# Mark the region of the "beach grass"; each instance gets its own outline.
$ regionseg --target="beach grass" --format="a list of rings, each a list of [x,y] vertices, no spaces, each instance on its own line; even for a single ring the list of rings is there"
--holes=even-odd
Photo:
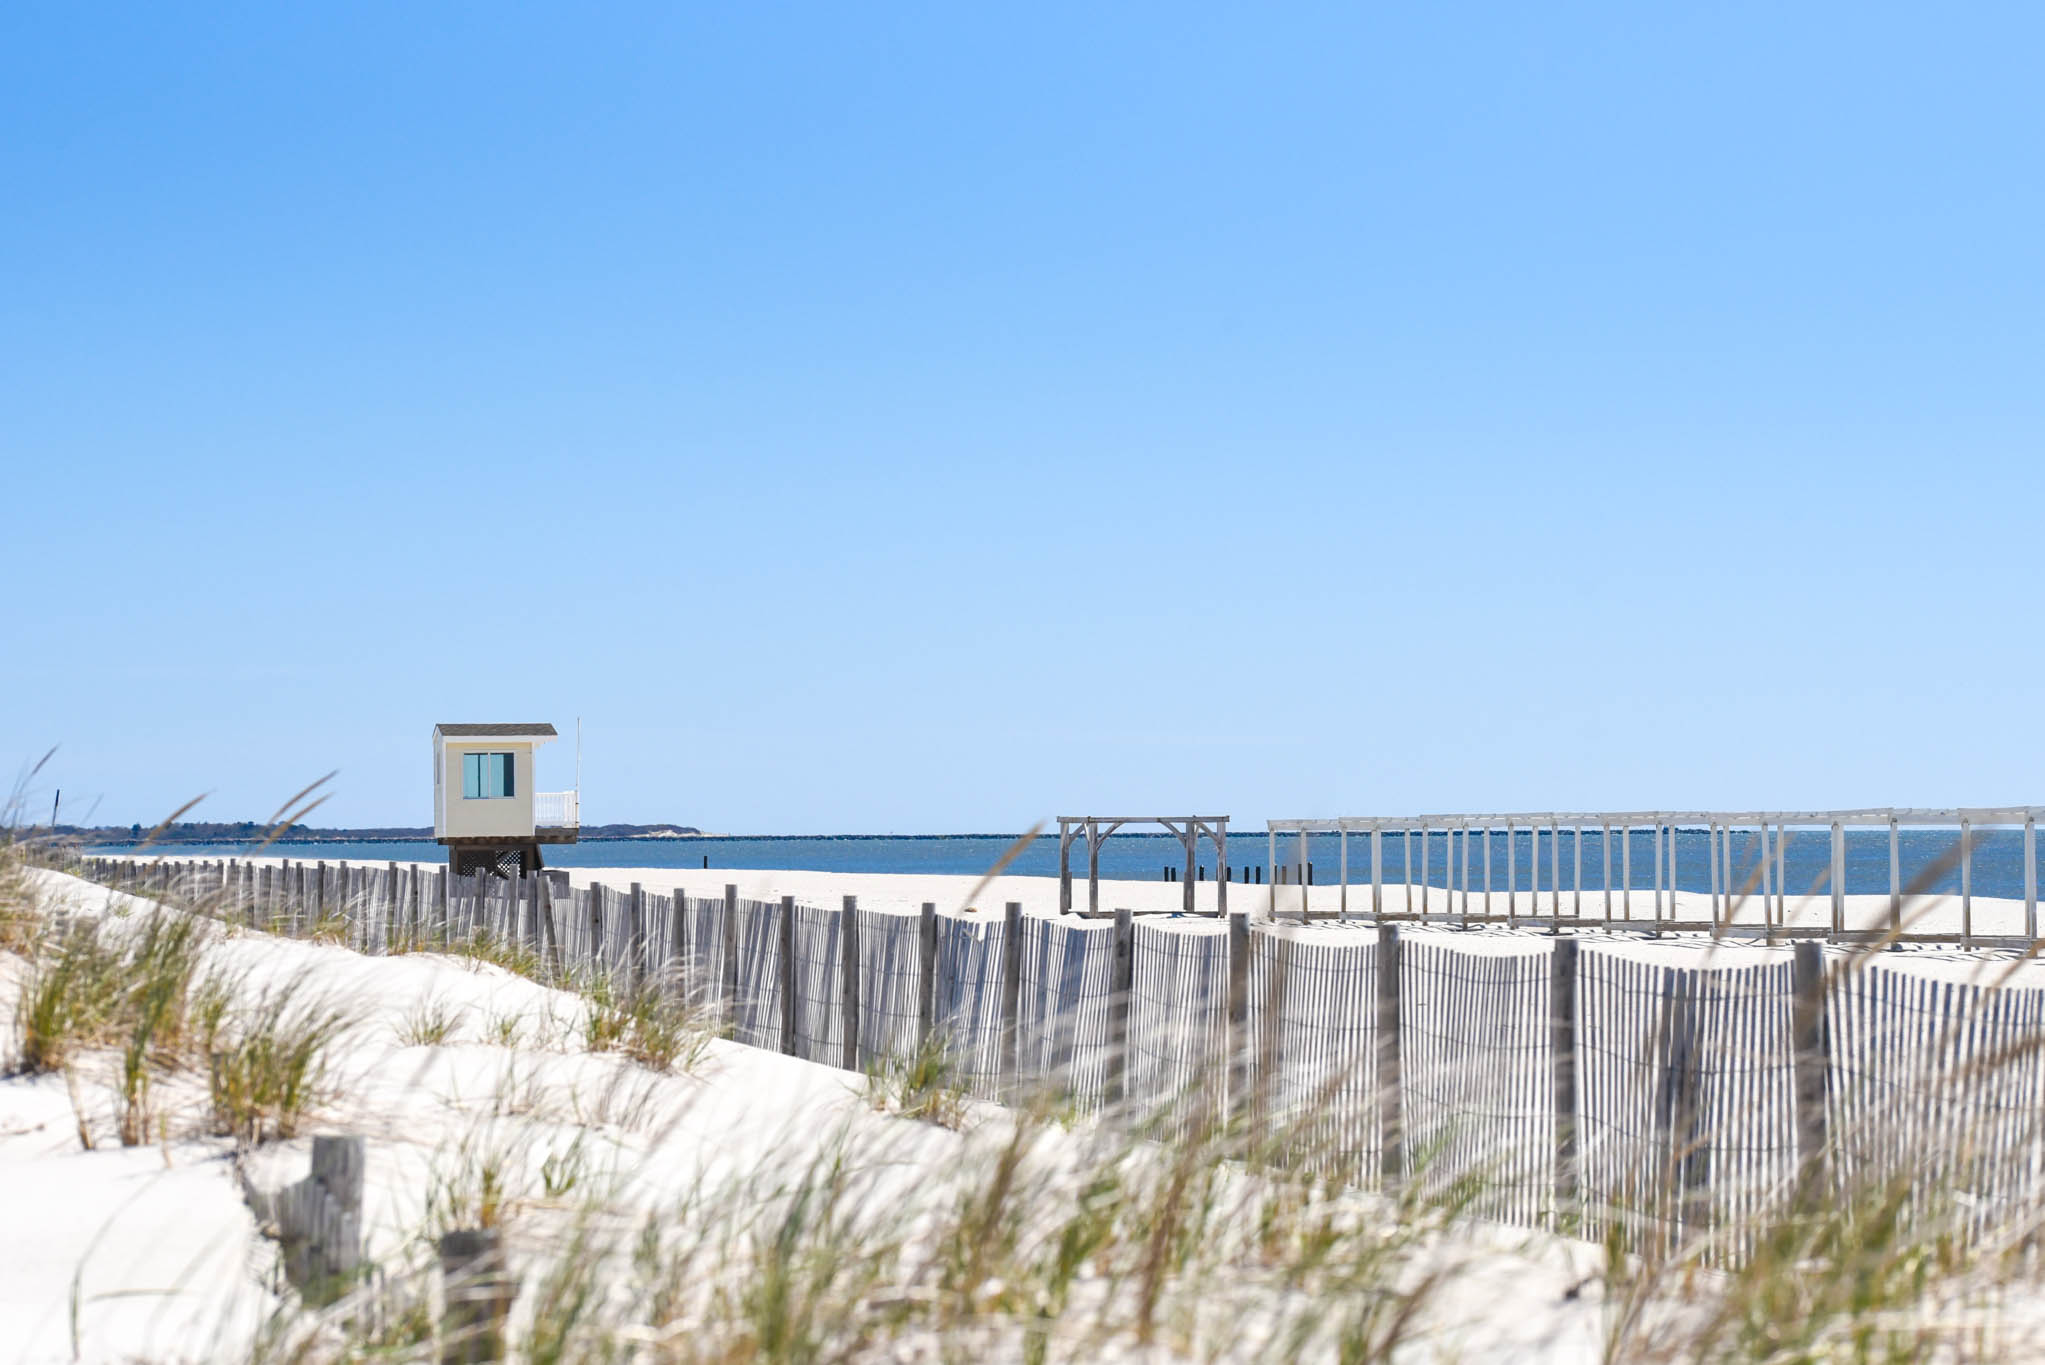
[[[870,1069],[854,1122],[702,1170],[683,1193],[651,1208],[626,1196],[642,1173],[599,1166],[584,1145],[537,1144],[499,1130],[465,1136],[437,1161],[422,1239],[447,1228],[497,1228],[518,1239],[521,1294],[508,1327],[512,1358],[533,1361],[812,1362],[893,1359],[1029,1361],[1599,1359],[1609,1362],[1981,1362],[2045,1357],[2040,1209],[2019,1202],[1975,1208],[1945,1178],[1972,1143],[1962,1132],[1907,1173],[1856,1185],[1830,1179],[1816,1193],[1704,1230],[1675,1232],[1605,1210],[1603,1242],[1504,1229],[1481,1218],[1490,1174],[1433,1179],[1427,1150],[1393,1189],[1361,1190],[1319,1096],[1280,1116],[1214,1111],[1200,1082],[1169,1104],[1075,1117],[1059,1109],[1055,1083],[999,1107],[970,1100],[942,1045]],[[212,1129],[253,1145],[301,1133],[333,1091],[332,1061],[354,1023],[306,978],[256,990],[206,969],[206,908],[142,910],[111,922],[41,909],[17,853],[0,852],[0,887],[26,887],[8,913],[35,928],[5,948],[26,962],[17,1004],[18,1069],[65,1072],[94,1049],[113,1049],[123,1070],[122,1142],[144,1140],[151,1129],[150,1077],[206,1061]],[[391,1263],[330,1307],[287,1301],[256,1359],[432,1359],[440,1348],[430,1260]],[[654,1078],[698,1069],[717,1030],[653,983],[633,991],[603,974],[576,981],[584,1052],[618,1057]],[[544,1105],[528,1094],[499,1094],[494,1121],[569,1121],[590,1135],[659,1123],[647,1092],[615,1079],[610,1090]],[[437,1046],[455,1037],[452,1011],[426,1005],[404,1041]],[[1992,1089],[2020,1056],[1981,1060],[1952,1083]],[[521,1055],[518,1016],[502,1015],[476,1041]],[[1483,1337],[1503,1298],[1523,1318],[1504,1347]],[[1834,970],[1860,971],[1886,944],[1852,954]]]

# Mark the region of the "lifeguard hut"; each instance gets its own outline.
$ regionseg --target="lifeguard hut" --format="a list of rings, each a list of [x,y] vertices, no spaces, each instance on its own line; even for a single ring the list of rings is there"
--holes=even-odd
[[[434,727],[434,835],[448,849],[450,870],[460,876],[485,871],[512,878],[541,868],[541,845],[576,843],[579,830],[579,790],[537,793],[534,782],[536,749],[558,737],[552,724],[440,724]]]

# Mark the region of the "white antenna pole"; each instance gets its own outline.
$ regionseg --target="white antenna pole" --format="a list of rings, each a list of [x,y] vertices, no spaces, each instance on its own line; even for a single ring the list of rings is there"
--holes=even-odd
[[[582,741],[582,724],[581,719],[578,715],[577,722],[576,777],[576,787],[578,803],[581,781]]]

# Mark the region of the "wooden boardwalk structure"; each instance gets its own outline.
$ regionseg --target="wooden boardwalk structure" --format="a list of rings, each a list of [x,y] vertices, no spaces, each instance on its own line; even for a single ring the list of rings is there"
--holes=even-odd
[[[1307,917],[1312,866],[1307,843],[1312,835],[1337,836],[1340,919],[1351,915],[1352,836],[1359,840],[1356,889],[1370,893],[1357,909],[1375,919],[1579,929],[1600,928],[1660,931],[1747,932],[1733,921],[1735,907],[1758,898],[1764,938],[1814,933],[1839,943],[1881,936],[1953,941],[1966,945],[2024,947],[2038,939],[2037,821],[2045,806],[1971,808],[1870,808],[1812,811],[1650,811],[1382,816],[1267,820],[1268,865],[1297,889],[1296,907]],[[1915,889],[1902,876],[1904,829],[1950,830],[1959,886],[1960,926],[1955,934],[1914,933],[1906,922],[1904,906]],[[2023,832],[2022,934],[1979,934],[1974,927],[1973,867],[1977,838],[1998,827]],[[1858,930],[1846,924],[1846,833],[1855,828],[1886,830],[1888,837],[1888,923]],[[1799,833],[1820,832],[1829,839],[1829,859],[1820,888],[1830,899],[1830,922],[1815,931],[1788,923],[1787,848]],[[1678,918],[1675,895],[1680,879],[1678,832],[1704,835],[1709,916],[1703,920]],[[1397,911],[1387,906],[1387,885],[1418,889],[1419,909],[1412,909],[1410,889]],[[1760,853],[1749,865],[1735,864],[1735,835]],[[1390,882],[1386,844],[1399,839],[1399,882]],[[1592,886],[1585,881],[1585,847],[1595,849]],[[1527,883],[1519,885],[1521,847],[1530,853]],[[1419,841],[1420,873],[1413,875],[1414,836]],[[1280,863],[1288,844],[1293,858]]]

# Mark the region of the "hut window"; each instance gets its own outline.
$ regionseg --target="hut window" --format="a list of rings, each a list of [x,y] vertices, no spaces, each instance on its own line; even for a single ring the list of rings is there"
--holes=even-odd
[[[469,753],[463,755],[464,799],[475,799],[513,797],[515,793],[513,758],[512,753]]]

